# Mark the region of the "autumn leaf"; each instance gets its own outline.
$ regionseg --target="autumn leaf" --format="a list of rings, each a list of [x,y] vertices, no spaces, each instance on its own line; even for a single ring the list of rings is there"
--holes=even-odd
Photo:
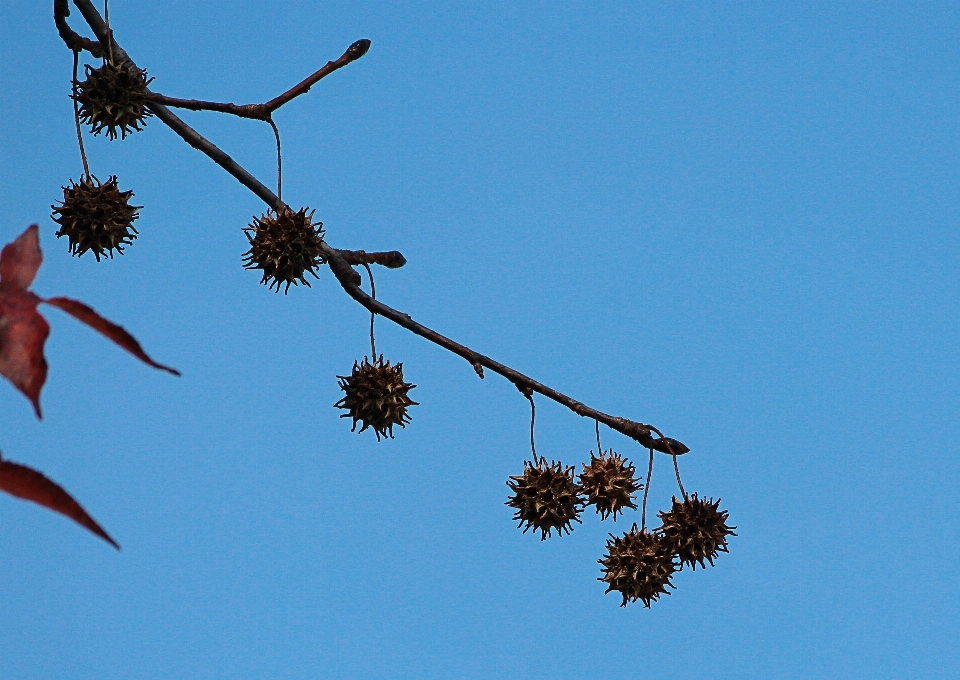
[[[106,541],[119,550],[119,546],[84,509],[81,505],[68,494],[64,489],[41,473],[26,466],[3,460],[0,454],[0,490],[19,498],[31,501],[68,517],[72,519]]]
[[[32,402],[38,418],[42,418],[39,397],[47,375],[47,363],[42,350],[50,331],[49,325],[37,309],[39,303],[43,302],[59,308],[96,330],[150,366],[180,376],[179,371],[156,362],[145,353],[137,340],[123,328],[105,319],[84,303],[64,297],[42,298],[28,290],[42,262],[37,225],[32,225],[14,241],[6,245],[0,253],[0,372]]]

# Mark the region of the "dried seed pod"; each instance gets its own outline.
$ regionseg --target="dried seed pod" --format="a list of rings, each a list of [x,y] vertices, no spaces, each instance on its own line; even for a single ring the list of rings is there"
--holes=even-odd
[[[147,88],[152,79],[148,79],[146,71],[135,67],[128,59],[116,64],[106,63],[96,68],[86,65],[86,79],[76,85],[75,93],[70,96],[79,104],[80,121],[91,126],[91,131],[95,136],[105,130],[111,141],[116,139],[118,130],[122,139],[128,134],[141,130],[146,118],[152,115],[146,107],[149,95]]]
[[[631,530],[619,538],[612,535],[607,544],[607,555],[598,561],[603,567],[604,574],[600,579],[608,584],[606,593],[616,590],[620,592],[623,598],[621,606],[640,599],[648,609],[652,601],[658,600],[661,594],[670,594],[666,587],[674,588],[670,581],[671,577],[678,567],[674,556],[659,534],[649,532],[645,529],[639,530],[635,523]]]
[[[92,176],[83,176],[79,183],[73,183],[68,187],[63,187],[64,197],[61,206],[51,206],[53,210],[52,219],[61,226],[56,237],[68,236],[70,253],[78,257],[89,251],[93,252],[98,262],[103,255],[113,258],[113,249],[123,255],[123,247],[131,244],[138,233],[132,222],[139,217],[138,210],[143,207],[128,204],[133,192],[119,190],[116,176],[112,176],[104,183]]]
[[[243,255],[245,269],[262,269],[262,283],[279,291],[282,284],[286,284],[285,293],[289,290],[290,285],[300,283],[310,286],[304,275],[308,272],[318,279],[315,269],[325,262],[322,252],[323,235],[322,222],[315,225],[311,222],[314,212],[305,207],[295,212],[287,208],[276,214],[270,211],[258,218],[254,217],[252,224],[244,229],[251,248]]]
[[[408,397],[408,391],[417,386],[403,381],[402,362],[393,366],[381,356],[370,363],[365,356],[362,363],[355,362],[350,376],[336,376],[340,379],[339,385],[346,394],[334,406],[338,408],[346,409],[348,413],[342,414],[341,418],[349,417],[353,419],[352,431],[356,430],[357,422],[362,423],[361,432],[372,426],[379,442],[381,436],[393,438],[393,425],[404,427],[410,419],[406,408],[419,404]]]
[[[704,559],[713,566],[713,561],[721,551],[728,552],[726,536],[737,535],[733,530],[737,527],[726,526],[728,511],[718,511],[719,499],[715,502],[710,499],[698,499],[697,494],[693,494],[682,503],[674,496],[671,511],[658,513],[662,521],[661,531],[670,550],[680,558],[681,566],[689,564],[695,569],[697,564],[705,568]]]
[[[543,457],[533,463],[524,461],[524,473],[519,476],[511,476],[507,483],[514,493],[505,504],[517,510],[513,519],[519,521],[518,527],[523,527],[524,534],[530,528],[541,531],[541,540],[545,540],[555,528],[560,536],[565,530],[569,535],[572,521],[581,522],[578,516],[584,501],[580,497],[580,488],[575,481],[575,470],[574,466],[564,467],[559,461],[548,464]]]
[[[586,505],[593,504],[603,520],[610,514],[616,521],[617,513],[628,507],[633,509],[637,507],[633,501],[633,494],[644,487],[634,477],[635,467],[611,449],[605,452],[601,450],[598,458],[591,451],[591,461],[589,466],[584,464],[582,472],[579,477],[579,482],[586,497]]]

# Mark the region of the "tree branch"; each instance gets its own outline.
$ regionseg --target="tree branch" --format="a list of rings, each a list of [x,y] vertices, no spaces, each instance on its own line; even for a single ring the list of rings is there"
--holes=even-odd
[[[652,426],[620,417],[611,416],[590,407],[511,368],[473,350],[413,320],[409,315],[394,309],[371,297],[360,288],[361,278],[350,264],[363,264],[363,258],[375,258],[368,261],[383,264],[379,259],[395,262],[405,261],[400,253],[380,254],[337,250],[324,241],[321,248],[329,266],[345,292],[368,310],[383,317],[468,361],[482,379],[484,367],[510,380],[524,393],[532,390],[568,408],[578,415],[596,420],[637,441],[644,447],[673,455],[687,453],[690,449],[677,440],[663,436]],[[155,115],[189,144],[208,156],[276,211],[287,207],[275,194],[218,147],[191,128],[161,103],[153,100],[148,106]],[[106,41],[106,26],[90,0],[73,0],[97,38]],[[320,77],[315,74],[274,101],[284,99],[279,105],[308,90]],[[114,40],[113,49],[119,59],[130,59]],[[325,69],[338,62],[330,62]],[[661,435],[654,438],[653,431]]]
[[[198,111],[207,110],[248,118],[266,121],[270,119],[273,112],[293,99],[309,91],[311,87],[324,77],[363,56],[369,50],[370,40],[362,39],[352,44],[341,57],[334,61],[330,61],[324,66],[309,77],[284,93],[265,103],[241,105],[197,100],[173,98],[159,93],[150,93],[150,100],[163,105]]]
[[[363,250],[352,251],[348,250],[340,250],[339,252],[346,262],[351,265],[378,264],[385,267],[393,269],[403,267],[406,263],[406,258],[398,251],[378,252],[368,253]]]
[[[102,58],[104,55],[104,51],[99,42],[92,41],[79,35],[71,29],[67,23],[66,19],[70,14],[68,0],[54,0],[54,16],[56,25],[60,36],[68,47],[75,52],[86,50],[90,52],[95,58]]]

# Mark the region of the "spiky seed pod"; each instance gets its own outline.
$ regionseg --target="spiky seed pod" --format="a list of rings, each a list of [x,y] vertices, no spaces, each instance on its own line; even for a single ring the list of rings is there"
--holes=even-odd
[[[78,103],[80,119],[85,124],[89,124],[95,136],[105,130],[110,141],[117,139],[118,130],[122,139],[128,134],[141,130],[146,118],[152,115],[146,107],[148,95],[147,87],[153,79],[148,79],[145,71],[134,66],[131,62],[125,60],[117,64],[106,63],[96,68],[85,65],[86,79],[77,84],[76,92],[70,96]]]
[[[78,257],[90,250],[99,262],[102,255],[113,258],[113,249],[123,255],[123,247],[131,244],[138,233],[132,222],[139,217],[138,210],[144,206],[129,205],[133,192],[119,190],[116,176],[112,176],[103,184],[96,177],[84,176],[79,182],[63,187],[64,197],[61,206],[52,205],[52,219],[61,226],[56,237],[68,236],[70,253]]]
[[[631,530],[620,537],[611,536],[607,543],[607,555],[598,561],[602,566],[604,575],[598,579],[608,584],[606,593],[616,590],[620,592],[623,598],[621,606],[640,599],[648,609],[652,601],[658,600],[661,594],[670,594],[666,587],[674,588],[670,580],[678,567],[674,556],[659,534],[641,530],[634,524]]]
[[[519,521],[518,528],[523,526],[523,533],[532,528],[541,532],[541,540],[545,540],[554,528],[560,536],[565,530],[569,535],[572,521],[581,522],[578,516],[583,503],[580,494],[581,490],[575,481],[575,470],[573,466],[565,467],[559,462],[547,463],[545,459],[541,458],[534,463],[524,461],[524,473],[519,476],[511,476],[507,483],[514,493],[505,504],[517,510],[513,519]]]
[[[334,406],[349,411],[340,418],[353,418],[353,426],[351,431],[355,431],[358,422],[362,424],[360,433],[372,426],[379,442],[381,436],[393,438],[393,425],[404,427],[410,419],[406,408],[419,403],[410,399],[407,394],[415,385],[403,381],[402,361],[394,366],[381,355],[371,364],[365,356],[362,363],[355,362],[350,376],[336,376],[340,379],[339,385],[345,394]]]
[[[258,218],[254,217],[252,224],[244,229],[251,248],[243,255],[245,269],[262,269],[262,283],[279,291],[282,284],[286,284],[285,295],[291,285],[299,283],[310,286],[304,275],[308,272],[318,279],[315,270],[326,261],[322,254],[323,232],[322,223],[312,224],[314,212],[307,213],[308,208],[304,207],[297,211],[285,209],[277,213],[270,211]]]
[[[628,507],[633,509],[637,507],[633,501],[633,494],[644,487],[634,477],[635,467],[611,449],[605,452],[601,450],[598,457],[591,452],[590,466],[583,464],[583,470],[579,477],[579,482],[586,497],[586,505],[593,504],[603,520],[610,514],[616,521],[617,513]]]
[[[671,511],[658,513],[662,521],[661,531],[670,550],[680,558],[681,566],[689,564],[695,571],[697,563],[705,569],[704,559],[713,566],[713,561],[721,551],[728,552],[726,536],[737,535],[733,530],[737,527],[726,526],[728,511],[718,511],[719,499],[715,502],[710,499],[698,499],[697,494],[693,494],[682,503],[674,496]]]

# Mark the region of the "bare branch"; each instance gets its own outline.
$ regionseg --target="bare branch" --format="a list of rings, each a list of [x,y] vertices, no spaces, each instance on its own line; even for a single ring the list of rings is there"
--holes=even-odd
[[[377,314],[445,349],[467,360],[482,378],[484,367],[512,381],[524,394],[532,390],[568,408],[578,415],[602,422],[609,427],[637,441],[645,447],[675,456],[688,452],[689,448],[677,440],[662,436],[654,437],[652,432],[660,432],[651,426],[620,417],[611,416],[590,407],[511,368],[473,350],[415,321],[408,315],[375,300],[360,288],[361,277],[350,264],[364,264],[364,259],[382,255],[384,260],[399,262],[404,257],[398,253],[399,259],[388,254],[368,254],[363,251],[339,251],[323,241],[323,253],[331,270],[347,294],[372,313]],[[275,194],[218,147],[191,128],[162,104],[154,101],[147,105],[155,115],[189,144],[208,156],[276,211],[287,207]],[[73,0],[100,41],[106,40],[106,26],[90,0]],[[302,92],[294,92],[300,87],[304,93],[313,83],[308,79],[291,91],[288,101]],[[130,59],[114,40],[113,47],[119,59]],[[331,72],[358,57],[354,57],[326,72]],[[342,58],[327,65],[336,64],[349,55],[350,49]],[[370,263],[383,264],[371,258]]]
[[[370,40],[362,39],[352,44],[341,57],[334,61],[330,61],[324,66],[309,77],[279,96],[263,104],[253,104],[239,105],[232,103],[223,103],[198,100],[173,98],[159,93],[151,93],[150,100],[164,105],[192,110],[208,110],[253,119],[269,121],[273,112],[293,99],[309,91],[311,87],[324,77],[363,56],[369,50]]]
[[[88,39],[81,36],[72,30],[67,23],[66,19],[70,14],[68,0],[54,0],[54,15],[55,21],[59,34],[68,48],[75,52],[86,50],[90,52],[94,57],[102,58],[105,54],[103,49],[99,43]]]
[[[359,265],[378,264],[385,267],[393,269],[403,267],[406,263],[406,259],[399,251],[377,252],[369,253],[363,250],[340,250],[339,252],[346,262],[351,265]]]
[[[324,77],[363,56],[369,49],[371,42],[366,39],[360,39],[352,44],[341,57],[334,61],[330,61],[323,67],[294,87],[263,105],[268,111],[272,112],[291,100],[309,91],[311,87]]]
[[[263,104],[253,104],[239,105],[232,103],[225,103],[169,97],[163,94],[150,92],[149,101],[158,103],[167,106],[197,111],[205,110],[229,114],[241,117],[267,121],[270,117],[270,112],[265,109]]]

